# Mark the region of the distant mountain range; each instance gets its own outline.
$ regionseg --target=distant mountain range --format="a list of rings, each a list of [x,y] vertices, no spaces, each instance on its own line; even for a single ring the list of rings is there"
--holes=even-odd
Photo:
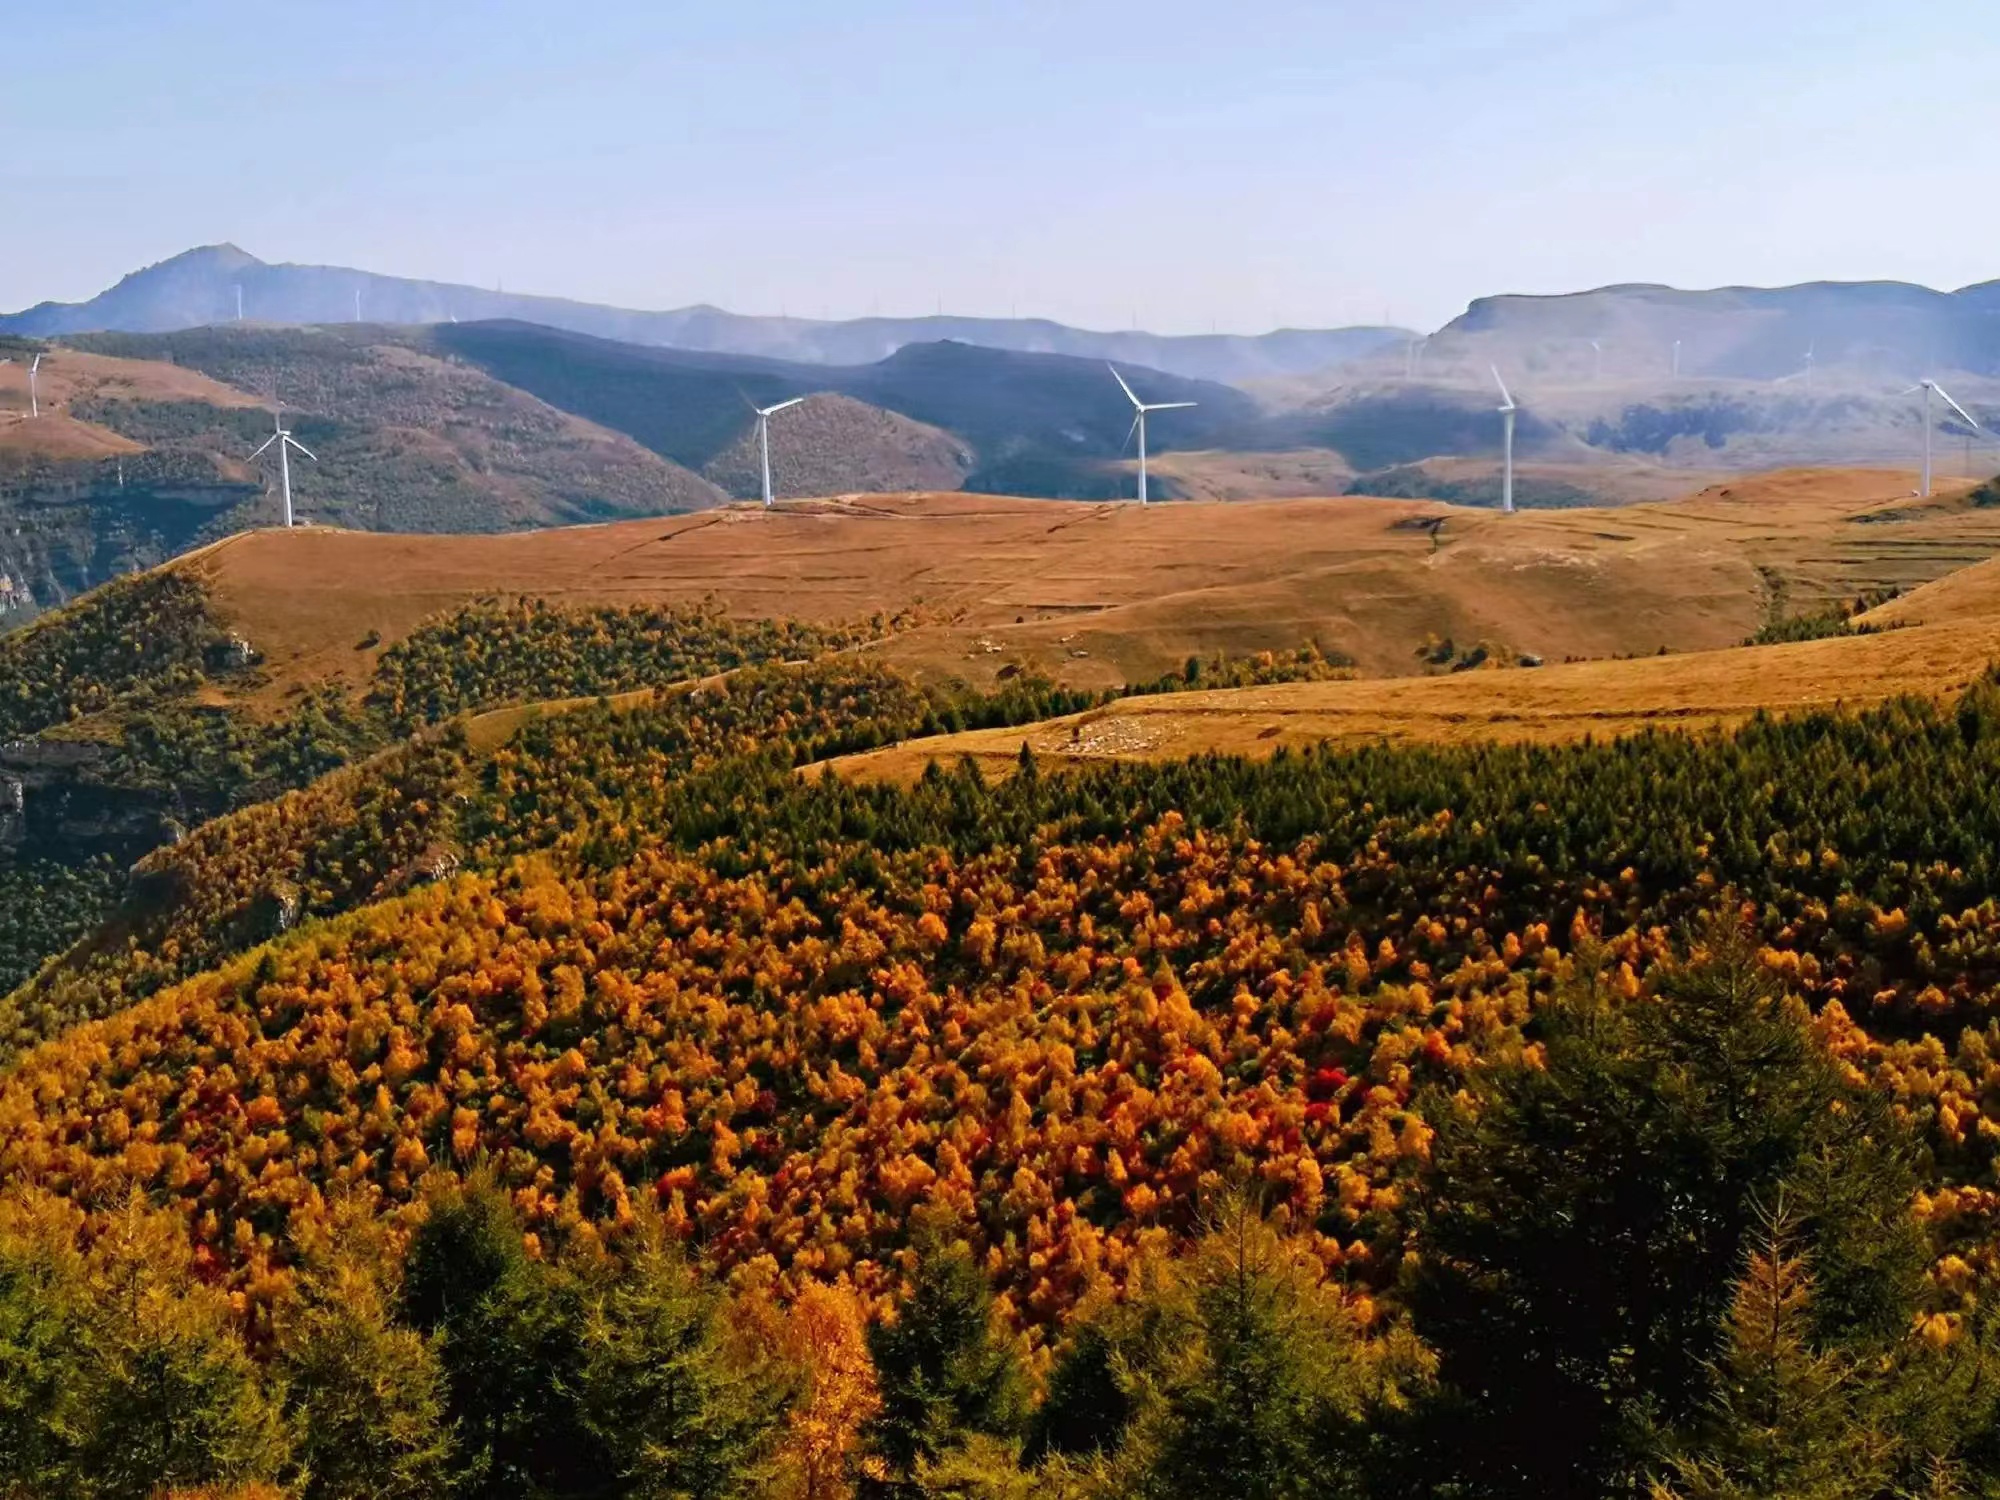
[[[1839,366],[1904,382],[1954,371],[2000,375],[2000,281],[1944,292],[1905,283],[1883,281],[1687,291],[1656,285],[1622,285],[1557,296],[1492,296],[1478,299],[1423,344],[1423,370],[1438,374],[1455,362],[1478,367],[1496,360],[1516,374],[1619,379],[1670,377],[1677,362],[1681,377],[1766,380],[1804,374],[1809,361],[1821,371]]]
[[[160,333],[236,321],[239,304],[247,322],[270,325],[369,324],[399,326],[501,321],[524,322],[621,343],[813,365],[871,366],[911,345],[955,342],[1023,353],[1110,360],[1189,378],[1256,387],[1267,399],[1308,398],[1351,368],[1402,371],[1442,384],[1484,375],[1488,362],[1525,377],[1652,377],[1672,373],[1677,342],[1680,373],[1692,378],[1768,380],[1804,370],[1809,350],[1818,368],[1844,365],[1906,377],[1954,370],[2000,375],[2000,280],[1947,292],[1891,281],[1683,290],[1651,284],[1616,285],[1558,296],[1485,296],[1428,337],[1386,326],[1187,336],[1082,330],[1048,320],[939,317],[836,320],[750,316],[701,305],[666,311],[641,311],[330,267],[268,263],[227,244],[194,249],[137,272],[85,303],[46,303],[0,318],[0,333],[44,338],[98,332]]]
[[[516,320],[626,343],[835,365],[872,364],[911,344],[950,340],[1009,350],[1120,361],[1194,378],[1234,383],[1319,373],[1376,350],[1408,342],[1408,330],[1380,327],[1277,331],[1260,335],[1166,335],[1082,330],[1044,319],[876,317],[836,321],[741,315],[704,305],[652,312],[383,275],[345,268],[268,263],[228,244],[195,249],[126,276],[116,286],[81,304],[44,303],[0,318],[0,334],[49,337],[95,332],[169,332],[233,321],[238,314],[256,323],[300,325],[365,321],[385,325],[443,324],[481,320]]]

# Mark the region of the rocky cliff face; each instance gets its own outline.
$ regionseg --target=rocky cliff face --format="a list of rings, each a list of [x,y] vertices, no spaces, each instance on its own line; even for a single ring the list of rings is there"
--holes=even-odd
[[[112,578],[161,563],[228,525],[262,498],[260,486],[219,477],[209,465],[166,463],[148,454],[137,460],[47,465],[0,474],[0,632],[9,629]]]
[[[174,828],[167,796],[108,784],[100,774],[111,752],[102,744],[33,738],[0,744],[0,845],[17,859],[52,858],[71,864],[101,854],[127,863],[173,836]]]

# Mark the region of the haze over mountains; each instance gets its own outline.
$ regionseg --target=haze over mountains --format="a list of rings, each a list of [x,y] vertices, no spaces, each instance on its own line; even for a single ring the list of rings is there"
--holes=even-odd
[[[735,314],[706,304],[665,311],[634,311],[557,298],[402,278],[337,267],[267,264],[230,244],[196,248],[127,276],[114,287],[82,304],[46,303],[0,318],[0,332],[45,337],[97,331],[164,332],[230,321],[236,316],[239,287],[245,319],[265,323],[316,324],[364,320],[387,325],[512,319],[629,343],[829,364],[859,364],[879,360],[908,344],[950,339],[1004,349],[1120,360],[1201,379],[1233,381],[1317,372],[1408,338],[1406,329],[1281,330],[1261,335],[1164,336],[1135,331],[1098,333],[1036,318],[878,317],[841,321]]]
[[[1674,344],[1680,341],[1680,373],[1686,377],[1768,380],[1802,372],[1808,350],[1817,364],[1914,377],[1956,370],[1985,375],[2000,372],[2000,282],[1985,282],[1948,293],[1896,281],[1848,283],[1820,282],[1777,288],[1732,287],[1696,292],[1655,285],[1621,285],[1557,296],[1500,295],[1481,298],[1430,338],[1437,353],[1471,359],[1486,355],[1515,360],[1524,373],[1592,374],[1600,360],[1605,376],[1655,378],[1673,373]]]
[[[1494,359],[1525,376],[1649,378],[1672,373],[1676,341],[1684,378],[1771,380],[1802,370],[1808,349],[1822,368],[1849,364],[1875,371],[2000,373],[2000,280],[1945,291],[1899,282],[1816,282],[1776,288],[1728,287],[1700,291],[1631,283],[1550,296],[1488,295],[1429,336],[1387,326],[1182,336],[1077,329],[1041,318],[890,317],[832,320],[736,314],[706,304],[653,312],[385,275],[350,268],[267,263],[230,244],[195,248],[132,274],[81,304],[46,302],[0,318],[0,334],[54,338],[88,332],[169,332],[235,320],[240,290],[244,318],[259,323],[412,325],[512,320],[634,344],[826,365],[870,365],[911,344],[949,340],[1007,350],[1115,360],[1192,378],[1243,384],[1308,379],[1374,355],[1389,368],[1406,368],[1412,339],[1423,339],[1416,373],[1433,380],[1472,373]]]

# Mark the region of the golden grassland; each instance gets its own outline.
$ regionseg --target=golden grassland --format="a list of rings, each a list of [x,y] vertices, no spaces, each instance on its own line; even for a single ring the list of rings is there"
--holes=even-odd
[[[1091,689],[1158,677],[1191,655],[1286,649],[1312,639],[1370,676],[1416,673],[1416,649],[1431,636],[1559,661],[1721,648],[1745,639],[1777,605],[1798,610],[1872,589],[1916,587],[2000,551],[2000,514],[1967,506],[1961,481],[1922,504],[1908,498],[1915,476],[1892,470],[1807,470],[1734,480],[1670,502],[1512,515],[1429,502],[1351,497],[1154,505],[1086,504],[953,494],[854,496],[541,532],[483,536],[389,535],[316,528],[243,534],[179,562],[206,578],[221,609],[266,656],[268,699],[319,677],[364,682],[378,652],[430,616],[478,598],[533,595],[561,605],[716,600],[731,613],[837,623],[912,610],[922,622],[876,648],[887,660],[925,675],[989,682],[1011,665]]]

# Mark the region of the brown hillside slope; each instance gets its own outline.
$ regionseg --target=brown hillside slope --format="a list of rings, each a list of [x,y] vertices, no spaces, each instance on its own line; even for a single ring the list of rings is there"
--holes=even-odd
[[[95,397],[140,401],[194,401],[225,408],[242,408],[258,405],[257,398],[188,368],[160,361],[123,358],[65,348],[47,350],[37,377],[37,391],[43,412],[62,410],[78,400]],[[28,377],[24,359],[17,357],[12,364],[0,366],[0,418],[25,415],[29,407]]]
[[[964,443],[944,430],[837,393],[823,392],[806,397],[801,404],[771,419],[771,458],[774,494],[782,498],[863,492],[957,490],[971,470],[974,456]],[[737,441],[704,466],[703,476],[737,497],[756,498],[761,494],[759,453],[754,420]]]
[[[388,644],[432,614],[480,596],[530,594],[569,604],[717,598],[734,613],[838,622],[915,607],[934,621],[878,648],[916,671],[988,681],[1010,662],[1098,688],[1158,676],[1194,654],[1285,649],[1312,638],[1373,674],[1410,674],[1427,636],[1560,660],[1722,647],[1742,640],[1767,616],[1775,578],[1792,609],[1877,587],[1917,585],[2000,551],[2000,515],[1944,498],[1921,507],[1905,500],[1913,476],[1886,471],[1815,471],[1751,478],[1660,505],[1502,515],[1427,502],[1354,498],[1140,506],[1017,500],[959,494],[845,498],[517,535],[385,536],[317,529],[246,534],[185,561],[211,579],[219,603],[274,666],[274,686],[328,673],[361,680],[373,656],[355,645],[372,632]]]
[[[146,446],[100,424],[75,418],[70,407],[98,399],[165,402],[199,402],[229,411],[256,405],[254,398],[196,372],[162,362],[127,359],[60,349],[46,354],[36,380],[41,415],[31,419],[27,369],[22,356],[0,367],[0,474],[18,472],[46,463],[86,462],[135,455]]]
[[[1010,770],[1023,742],[1057,765],[1103,759],[1163,759],[1209,751],[1253,755],[1325,741],[1557,741],[1613,736],[1648,727],[1703,728],[1737,723],[1757,712],[1865,705],[1900,694],[1953,694],[2000,657],[2000,558],[1981,562],[1860,617],[1880,631],[1777,646],[1742,647],[1661,657],[1573,663],[1534,670],[1483,671],[1420,679],[1305,683],[1138,698],[1023,729],[982,731],[912,742],[834,762],[841,774],[862,779],[913,780],[930,761],[972,756],[998,775]]]
[[[2000,515],[1946,497],[1921,507],[1906,501],[1912,475],[1825,469],[1744,480],[1661,505],[1503,515],[1413,500],[1266,500],[1233,504],[1088,504],[947,494],[845,498],[505,536],[384,536],[319,529],[245,534],[183,562],[211,579],[219,603],[273,664],[275,688],[326,673],[361,680],[373,658],[355,642],[396,640],[426,617],[476,598],[522,593],[579,605],[714,597],[737,614],[841,622],[916,607],[933,621],[879,648],[893,661],[922,672],[986,680],[1012,661],[1081,686],[1112,686],[1174,670],[1189,653],[1279,651],[1309,639],[1352,657],[1367,674],[1409,674],[1428,635],[1559,659],[1716,648],[1738,643],[1766,618],[1776,579],[1791,609],[1884,586],[1919,585],[2000,550]]]
[[[1325,741],[1458,742],[1476,740],[1547,742],[1614,736],[1647,727],[1702,728],[1739,722],[1761,709],[1784,712],[1843,704],[1856,707],[1902,693],[1956,692],[2000,655],[2000,616],[1984,627],[1926,626],[1867,636],[1629,660],[1584,662],[1532,670],[1473,672],[1438,678],[1308,683],[1135,698],[1088,713],[1025,728],[973,732],[913,742],[833,762],[842,775],[864,779],[913,780],[930,761],[972,756],[993,773],[1006,774],[1024,741],[1050,763],[1104,759],[1166,759],[1209,751],[1253,755]]]
[[[60,411],[52,411],[32,420],[24,418],[0,423],[0,478],[51,463],[95,462],[103,459],[134,455],[144,451],[142,445],[97,424],[75,419]]]
[[[367,331],[303,329],[258,338],[215,331],[208,341],[177,352],[237,390],[282,396],[292,425],[319,461],[294,465],[293,486],[300,513],[310,519],[376,530],[458,533],[524,529],[613,516],[643,516],[705,508],[724,498],[715,486],[620,435],[564,412],[466,366],[391,342],[369,342]],[[201,411],[108,389],[86,408],[92,419],[146,445],[191,446],[229,456],[246,452],[250,435],[239,423],[203,422]],[[56,359],[88,358],[64,348]]]

